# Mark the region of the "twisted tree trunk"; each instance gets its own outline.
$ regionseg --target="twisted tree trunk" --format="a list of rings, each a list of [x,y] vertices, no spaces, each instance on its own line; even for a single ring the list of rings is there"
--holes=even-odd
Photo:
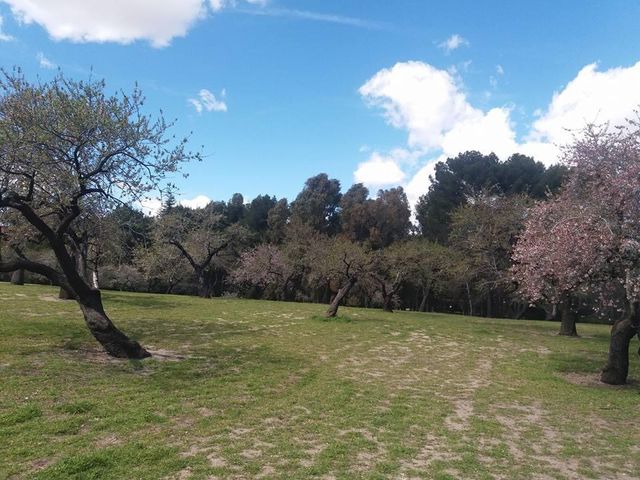
[[[329,318],[336,316],[340,304],[342,300],[349,292],[356,282],[356,278],[349,278],[347,282],[340,288],[332,300],[329,307],[324,315]]]
[[[87,327],[95,338],[103,347],[109,355],[119,358],[123,358],[140,359],[149,357],[152,355],[137,342],[130,339],[111,322],[104,310],[100,292],[94,289],[90,294],[77,299],[83,314]]]
[[[603,369],[600,377],[602,382],[613,385],[618,385],[625,384],[627,380],[629,365],[629,347],[631,339],[637,334],[640,323],[640,305],[636,301],[632,306],[629,318],[617,321],[612,327],[610,345],[607,363]]]

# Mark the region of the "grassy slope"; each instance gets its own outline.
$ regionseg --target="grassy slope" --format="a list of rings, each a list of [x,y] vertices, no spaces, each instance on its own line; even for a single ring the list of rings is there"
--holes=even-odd
[[[56,290],[44,287],[0,285],[0,478],[72,479],[251,478],[623,478],[639,476],[640,413],[638,385],[607,389],[592,382],[605,359],[609,328],[599,325],[580,325],[581,339],[556,337],[557,324],[479,319],[437,314],[385,313],[361,309],[340,309],[346,317],[328,323],[316,317],[325,307],[316,305],[133,294],[106,292],[104,296],[109,315],[128,333],[169,357],[140,362],[110,360],[100,353],[84,327],[75,303],[55,301]],[[640,371],[634,355],[631,376],[638,378]],[[176,361],[170,352],[186,356]]]

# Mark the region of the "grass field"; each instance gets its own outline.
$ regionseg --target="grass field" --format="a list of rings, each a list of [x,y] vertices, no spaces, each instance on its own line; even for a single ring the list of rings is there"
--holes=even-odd
[[[0,285],[0,478],[77,479],[350,478],[503,478],[640,478],[640,388],[634,383],[625,387],[607,387],[597,384],[597,372],[604,362],[608,343],[608,326],[578,325],[582,338],[560,338],[553,323],[482,319],[439,314],[393,313],[351,308],[340,309],[343,317],[330,321],[322,320],[323,305],[133,294],[104,292],[106,306],[114,322],[156,353],[155,358],[138,363],[107,358],[86,331],[75,303],[58,301],[53,287]],[[639,378],[638,357],[633,355],[631,377]]]

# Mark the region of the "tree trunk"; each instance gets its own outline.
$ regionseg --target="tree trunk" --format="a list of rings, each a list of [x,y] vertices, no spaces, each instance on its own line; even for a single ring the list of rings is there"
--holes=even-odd
[[[73,295],[64,288],[60,286],[58,298],[62,300],[68,300],[73,299]]]
[[[385,295],[383,299],[383,311],[391,313],[393,313],[393,295],[389,294],[390,295]]]
[[[94,289],[99,289],[99,277],[97,269],[94,269],[92,272],[92,285]]]
[[[325,314],[326,317],[330,318],[336,316],[341,301],[349,292],[356,282],[356,278],[350,278],[347,283],[340,288],[331,302],[329,307]]]
[[[119,358],[142,359],[152,355],[137,342],[130,339],[112,323],[104,311],[102,303],[101,296],[99,291],[93,291],[90,295],[77,299],[84,316],[86,324],[92,334],[110,356]]]
[[[629,318],[621,320],[615,323],[611,330],[611,336],[608,360],[601,374],[601,382],[614,385],[626,384],[629,366],[629,345],[631,340],[638,332],[638,326],[640,323],[640,309],[637,302],[632,306]]]
[[[427,296],[428,295],[424,294],[419,305],[418,310],[420,312],[426,312],[427,308]]]
[[[545,314],[545,320],[550,321],[556,320],[557,318],[557,304],[555,303],[553,304],[546,305],[544,306]]]
[[[198,272],[197,276],[198,280],[198,296],[205,298],[211,298],[211,287],[209,279],[206,272]]]
[[[23,269],[18,269],[20,270],[17,270],[12,273],[10,283],[16,285],[24,285],[24,280],[25,274]]]
[[[469,311],[468,315],[473,316],[473,303],[471,295],[470,287],[468,282],[465,283],[466,287],[467,297],[468,301]]]
[[[572,311],[570,299],[566,301],[561,304],[561,321],[559,335],[568,336],[577,336],[576,321],[576,314]]]

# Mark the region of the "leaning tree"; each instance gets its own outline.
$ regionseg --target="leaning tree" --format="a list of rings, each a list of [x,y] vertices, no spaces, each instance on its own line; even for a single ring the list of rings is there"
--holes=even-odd
[[[155,189],[167,173],[175,171],[180,163],[199,156],[187,151],[185,139],[178,141],[167,135],[170,125],[162,116],[152,117],[142,112],[144,99],[137,86],[131,94],[107,92],[105,81],[78,81],[70,79],[59,73],[52,80],[30,83],[18,69],[12,72],[3,71],[0,80],[0,211],[9,210],[18,213],[19,220],[37,232],[53,251],[56,265],[48,265],[29,257],[26,252],[15,248],[11,257],[4,256],[0,265],[0,271],[5,272],[23,269],[46,277],[68,291],[79,304],[88,328],[108,354],[116,357],[143,358],[150,355],[139,343],[130,339],[112,323],[104,310],[100,293],[79,270],[71,247],[76,225],[88,209],[98,205],[104,211],[124,202],[139,199]]]
[[[612,131],[606,127],[589,127],[566,151],[565,161],[571,168],[567,181],[558,196],[551,201],[532,210],[527,220],[524,233],[515,251],[516,273],[523,289],[531,299],[552,295],[557,301],[570,294],[586,294],[593,298],[599,311],[603,313],[611,312],[614,307],[627,314],[615,320],[612,328],[608,361],[602,372],[601,381],[611,384],[622,384],[626,382],[629,364],[628,351],[630,342],[640,326],[640,129],[637,121],[630,121],[627,125]]]

